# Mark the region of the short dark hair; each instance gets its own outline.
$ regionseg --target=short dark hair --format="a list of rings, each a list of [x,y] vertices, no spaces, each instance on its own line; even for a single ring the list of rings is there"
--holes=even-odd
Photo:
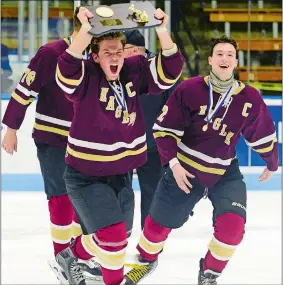
[[[221,36],[223,37],[216,38],[212,38],[211,41],[211,45],[210,56],[214,55],[213,54],[214,48],[217,44],[222,43],[227,43],[232,44],[236,51],[236,58],[239,56],[237,55],[238,47],[236,41],[231,38],[230,38],[225,35]]]
[[[82,25],[79,19],[78,18],[78,14],[81,7],[85,7],[81,5],[81,6],[76,7],[73,18],[73,26],[74,30],[79,31],[79,29],[80,29]]]
[[[131,44],[135,46],[141,47],[145,47],[145,39],[143,35],[139,30],[135,29],[136,30],[129,30],[124,32],[124,33],[126,37],[127,44]]]
[[[100,44],[103,40],[120,40],[122,44],[123,47],[123,49],[126,43],[126,38],[123,32],[112,32],[103,35],[99,37],[93,37],[90,45],[91,49],[92,52],[97,54],[99,52]]]

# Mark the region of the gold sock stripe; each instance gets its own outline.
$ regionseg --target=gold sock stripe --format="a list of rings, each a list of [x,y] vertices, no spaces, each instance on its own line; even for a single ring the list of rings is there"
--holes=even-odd
[[[73,222],[72,227],[72,237],[75,238],[83,234],[82,229],[80,225],[80,224]]]
[[[140,247],[148,253],[151,254],[155,254],[161,251],[162,250],[165,243],[165,241],[158,243],[154,243],[147,240],[143,233],[142,233],[140,237],[139,243]]]
[[[51,231],[51,235],[54,242],[58,243],[63,244],[69,243],[72,237],[72,227],[71,225],[63,226],[58,226],[51,223],[50,227]]]
[[[112,270],[117,270],[123,268],[126,254],[126,250],[124,249],[117,252],[110,252],[103,249],[98,246],[94,241],[92,237],[92,235],[83,235],[82,237],[82,241],[83,245],[87,252],[91,253],[91,255],[96,256],[101,265],[106,268]]]
[[[217,259],[222,261],[226,261],[230,260],[233,255],[236,248],[236,246],[232,246],[221,242],[217,240],[217,239],[213,237],[208,247],[213,257]]]

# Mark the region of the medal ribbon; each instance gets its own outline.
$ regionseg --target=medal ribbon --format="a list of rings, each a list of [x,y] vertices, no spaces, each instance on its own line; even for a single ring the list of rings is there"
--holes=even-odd
[[[226,101],[227,98],[228,100],[231,96],[234,88],[232,89],[233,86],[230,87],[218,102],[216,105],[214,110],[212,112],[213,102],[213,88],[211,83],[210,81],[208,82],[209,86],[209,104],[207,117],[204,119],[209,123],[211,123],[213,118],[221,107],[225,105]]]
[[[124,92],[124,90],[121,83],[119,79],[118,80],[120,88],[120,92],[119,90],[115,83],[111,83],[109,82],[108,81],[109,85],[113,91],[115,96],[115,98],[118,104],[121,106],[122,110],[127,111],[128,111],[126,102]]]

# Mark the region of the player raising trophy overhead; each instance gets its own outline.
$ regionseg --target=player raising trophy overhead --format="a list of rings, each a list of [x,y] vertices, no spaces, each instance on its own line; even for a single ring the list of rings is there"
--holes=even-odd
[[[181,74],[184,60],[176,45],[172,40],[166,28],[168,17],[160,8],[155,11],[155,18],[162,19],[162,23],[156,30],[162,51],[156,56],[150,59],[140,56],[124,59],[125,36],[119,32],[106,34],[100,37],[93,37],[89,32],[91,28],[89,21],[94,15],[87,8],[81,8],[78,17],[83,24],[77,36],[67,50],[59,57],[56,75],[57,83],[65,93],[74,106],[74,115],[71,126],[66,154],[67,167],[64,176],[68,193],[81,224],[84,235],[74,240],[71,246],[58,254],[56,258],[68,278],[70,284],[85,284],[85,280],[77,264],[77,259],[88,259],[95,256],[100,260],[104,283],[108,285],[127,284],[132,284],[130,279],[124,276],[123,270],[127,244],[127,235],[125,223],[115,194],[125,188],[132,189],[126,178],[128,172],[144,164],[146,160],[146,147],[145,124],[139,99],[140,94],[151,93],[158,94],[174,85]],[[82,54],[88,45],[91,45],[93,61],[84,61]],[[147,272],[152,271],[150,265]]]

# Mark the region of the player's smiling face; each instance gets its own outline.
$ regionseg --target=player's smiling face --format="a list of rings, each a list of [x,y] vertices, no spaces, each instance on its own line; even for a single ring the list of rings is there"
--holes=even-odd
[[[220,79],[223,80],[227,80],[231,78],[232,74],[238,63],[238,61],[236,57],[236,50],[232,44],[228,43],[219,43],[214,47],[212,56],[209,57],[208,60],[212,68],[212,72]]]
[[[94,58],[95,62],[99,63],[106,76],[107,80],[111,80],[109,81],[115,80],[118,78],[120,71],[124,63],[124,55],[123,46],[121,42],[121,40],[104,40],[100,42],[98,55],[94,54]]]

